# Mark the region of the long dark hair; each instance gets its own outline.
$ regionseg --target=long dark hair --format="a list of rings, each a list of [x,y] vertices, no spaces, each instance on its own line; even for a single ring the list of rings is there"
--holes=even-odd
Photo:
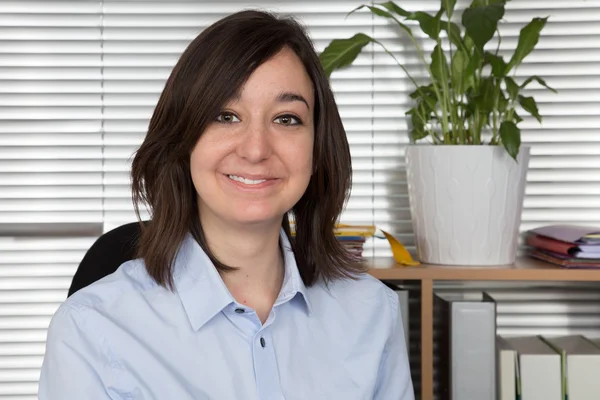
[[[206,29],[190,43],[171,72],[150,121],[147,134],[132,163],[132,187],[134,207],[143,230],[138,245],[138,257],[143,258],[148,272],[158,284],[173,289],[172,270],[176,253],[186,234],[190,232],[218,269],[226,271],[235,268],[221,263],[210,250],[200,224],[197,203],[197,195],[190,174],[190,155],[203,131],[216,117],[227,102],[245,82],[257,67],[272,57],[285,47],[292,49],[300,59],[313,83],[315,96],[315,137],[313,155],[314,171],[306,191],[291,211],[296,225],[295,238],[290,234],[289,215],[284,215],[282,225],[291,243],[302,279],[308,287],[321,278],[326,282],[364,272],[366,267],[354,259],[334,236],[334,228],[349,196],[352,172],[350,151],[345,131],[326,75],[323,71],[318,57],[303,27],[291,17],[277,17],[267,12],[247,10],[233,14],[218,21]],[[151,219],[146,225],[141,221],[138,204],[145,203],[149,208]]]

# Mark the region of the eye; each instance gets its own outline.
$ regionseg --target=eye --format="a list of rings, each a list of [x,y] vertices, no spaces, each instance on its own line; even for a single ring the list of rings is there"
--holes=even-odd
[[[240,122],[239,118],[234,114],[230,112],[221,112],[217,118],[216,117],[217,122],[223,123],[227,124],[236,122]]]
[[[277,117],[275,120],[278,123],[282,125],[288,126],[301,125],[302,121],[297,117],[292,115],[286,115],[288,114]]]

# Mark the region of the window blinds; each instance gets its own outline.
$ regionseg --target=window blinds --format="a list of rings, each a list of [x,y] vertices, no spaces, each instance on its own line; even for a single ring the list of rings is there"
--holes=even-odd
[[[128,172],[132,155],[143,138],[148,121],[169,72],[184,48],[197,33],[224,15],[250,6],[295,15],[306,24],[319,52],[334,38],[349,37],[360,31],[378,36],[416,76],[424,75],[410,42],[398,36],[386,20],[361,12],[345,18],[346,13],[362,2],[327,0],[239,2],[235,1],[142,1],[94,0],[60,1],[0,0],[0,399],[35,399],[44,345],[46,327],[57,306],[63,301],[75,268],[98,233],[135,219],[130,199]],[[518,72],[519,76],[538,74],[559,91],[558,95],[531,87],[545,121],[541,127],[529,117],[522,123],[524,143],[533,146],[522,229],[553,222],[600,223],[600,0],[513,0],[508,3],[502,32],[505,51],[516,46],[519,29],[535,16],[550,16],[538,46]],[[413,245],[404,172],[403,148],[408,142],[404,113],[408,108],[407,95],[412,88],[403,73],[379,47],[367,48],[351,68],[333,73],[332,83],[351,146],[355,173],[352,195],[342,220],[349,223],[374,224],[393,233],[409,247]],[[439,0],[397,1],[408,10],[437,11]],[[366,256],[390,256],[386,241],[376,239],[368,244]]]

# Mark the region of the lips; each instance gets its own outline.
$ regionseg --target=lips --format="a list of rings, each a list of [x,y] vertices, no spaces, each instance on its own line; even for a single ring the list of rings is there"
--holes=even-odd
[[[228,175],[228,178],[233,180],[239,182],[250,185],[254,185],[262,183],[268,180],[268,179],[261,178],[257,179],[251,179],[238,175]]]
[[[234,186],[244,191],[248,191],[253,192],[258,190],[262,190],[270,187],[274,187],[281,179],[271,177],[266,175],[262,175],[242,174],[239,175],[235,174],[222,174],[223,178]]]

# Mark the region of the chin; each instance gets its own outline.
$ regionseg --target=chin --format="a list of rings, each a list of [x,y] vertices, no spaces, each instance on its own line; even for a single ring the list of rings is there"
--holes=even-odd
[[[241,215],[239,216],[233,216],[232,220],[237,224],[244,225],[263,225],[276,223],[280,223],[284,215]]]
[[[266,224],[275,222],[280,223],[285,212],[268,207],[250,207],[246,208],[238,208],[239,211],[229,213],[228,218],[234,222],[242,224]]]

